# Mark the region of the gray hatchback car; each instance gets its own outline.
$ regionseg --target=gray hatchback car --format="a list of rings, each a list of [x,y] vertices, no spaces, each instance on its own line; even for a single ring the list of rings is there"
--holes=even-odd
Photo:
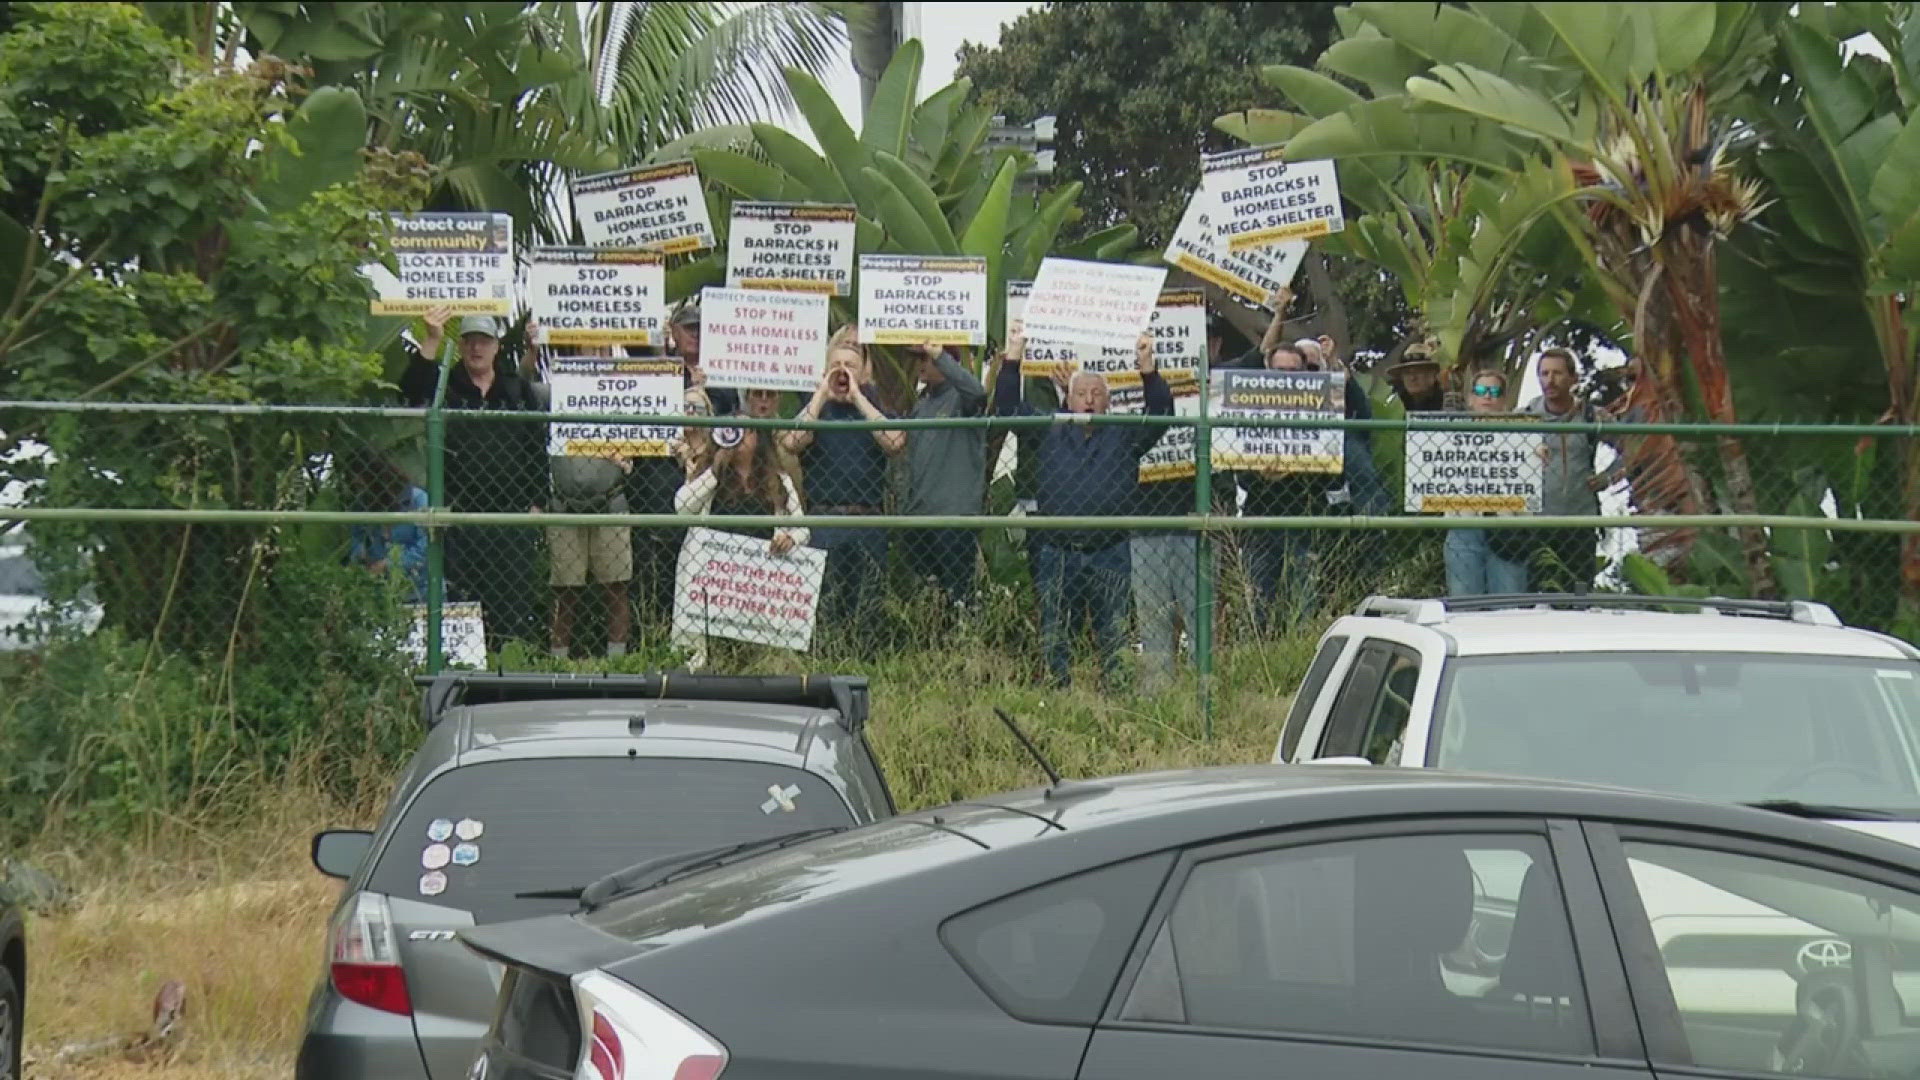
[[[296,1072],[299,1078],[465,1078],[494,1011],[501,970],[459,945],[455,932],[476,925],[574,910],[587,886],[606,877],[598,891],[619,890],[621,869],[782,843],[864,824],[893,814],[892,799],[863,733],[868,707],[866,680],[854,677],[604,676],[453,674],[422,680],[428,734],[400,781],[376,832],[331,830],[314,837],[316,868],[347,881],[326,935],[326,971],[312,995]]]

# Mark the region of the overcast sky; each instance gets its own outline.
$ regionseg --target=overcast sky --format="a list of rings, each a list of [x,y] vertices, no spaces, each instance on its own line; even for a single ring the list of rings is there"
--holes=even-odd
[[[957,52],[962,44],[970,41],[991,46],[997,44],[1001,25],[1040,5],[1030,2],[975,2],[971,3],[922,3],[920,36],[926,57],[920,81],[921,97],[948,85],[953,79]],[[844,114],[851,120],[859,115],[859,81],[849,58],[843,55],[824,81]],[[794,134],[813,142],[803,123]]]

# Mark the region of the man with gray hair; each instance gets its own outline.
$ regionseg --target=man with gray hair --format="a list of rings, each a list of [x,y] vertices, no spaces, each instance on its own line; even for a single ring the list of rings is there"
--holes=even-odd
[[[1104,377],[1084,370],[1067,376],[1063,369],[1053,375],[1070,418],[1081,417],[1080,422],[1055,423],[1038,443],[1036,492],[1040,516],[1126,516],[1136,500],[1139,459],[1159,440],[1165,429],[1157,426],[1094,425],[1083,418],[1108,412],[1110,394]],[[1131,574],[1130,548],[1126,533],[1110,530],[1058,530],[1038,534],[1035,550],[1035,585],[1039,600],[1042,643],[1051,683],[1061,689],[1070,684],[1071,652],[1069,628],[1078,609],[1086,609],[1100,655],[1105,686],[1118,689]],[[1012,331],[996,383],[994,401],[996,415],[1039,415],[1021,399],[1021,364],[1026,347],[1023,328]],[[1155,368],[1152,337],[1144,332],[1137,341],[1135,361],[1142,383],[1147,414],[1173,415],[1173,393]]]

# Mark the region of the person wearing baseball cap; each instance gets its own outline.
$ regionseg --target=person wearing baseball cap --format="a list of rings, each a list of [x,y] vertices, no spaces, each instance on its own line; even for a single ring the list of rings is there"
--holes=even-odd
[[[522,513],[537,511],[546,498],[547,466],[544,425],[534,423],[461,423],[461,411],[542,411],[533,387],[515,371],[497,364],[504,329],[500,320],[490,315],[467,315],[456,324],[458,361],[448,373],[443,404],[453,412],[447,425],[445,487],[448,508],[457,512]],[[445,568],[455,598],[480,601],[490,650],[511,638],[530,639],[538,623],[534,610],[532,574],[536,551],[536,532],[530,528],[514,526],[460,526],[447,531]],[[416,348],[409,346],[410,362],[400,381],[403,398],[416,408],[430,405],[439,382],[439,358],[452,312],[441,306],[424,315],[426,332]]]

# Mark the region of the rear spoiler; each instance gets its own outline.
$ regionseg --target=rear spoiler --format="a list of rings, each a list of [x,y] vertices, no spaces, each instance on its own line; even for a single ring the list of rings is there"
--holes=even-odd
[[[727,701],[833,709],[848,732],[858,734],[864,729],[870,712],[868,679],[864,676],[826,675],[776,676],[742,676],[670,673],[626,675],[448,672],[433,676],[416,676],[414,682],[424,689],[421,718],[426,729],[434,727],[447,710],[469,705],[547,700],[614,699]]]

